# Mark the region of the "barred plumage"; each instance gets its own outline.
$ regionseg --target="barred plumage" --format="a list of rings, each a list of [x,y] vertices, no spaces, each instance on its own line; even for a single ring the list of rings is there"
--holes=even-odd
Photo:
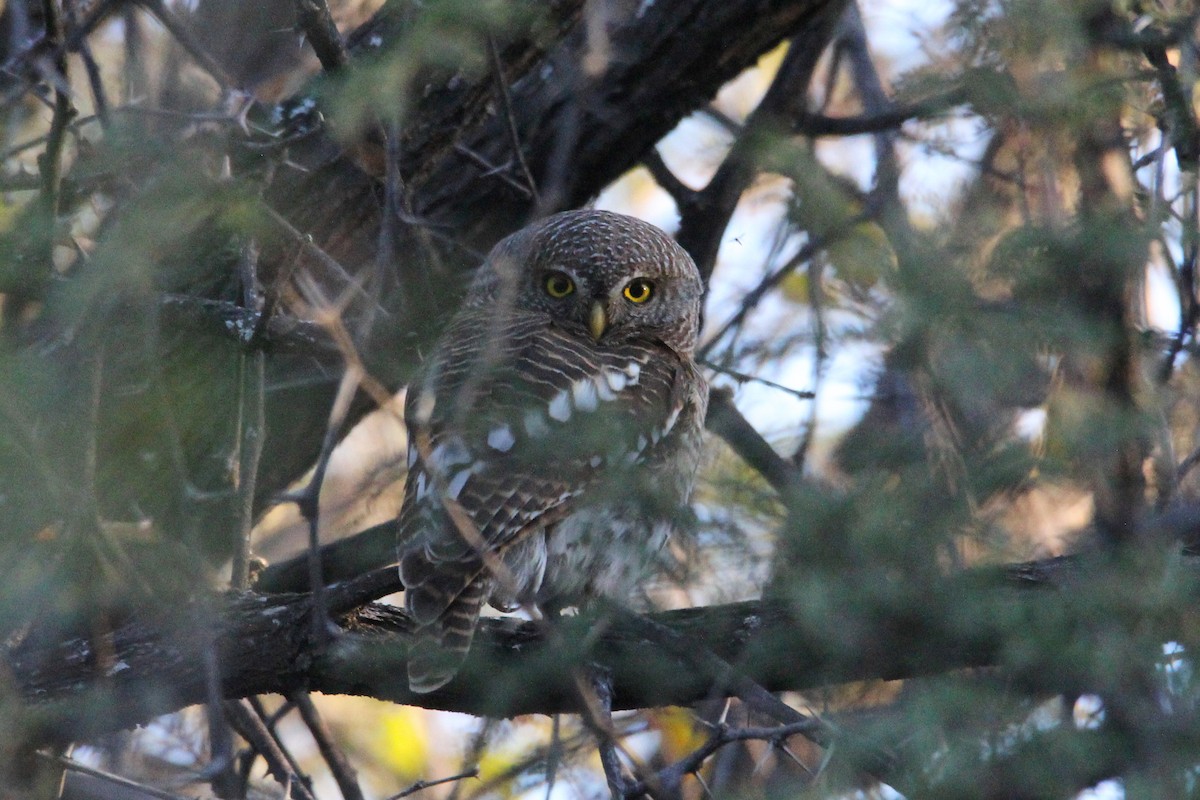
[[[645,222],[613,213],[587,210],[557,214],[510,236],[495,247],[476,277],[462,307],[409,391],[405,414],[410,436],[409,475],[400,522],[400,570],[409,611],[421,627],[409,661],[409,685],[414,691],[431,692],[452,678],[469,647],[484,601],[506,610],[531,602],[551,611],[597,595],[625,599],[667,537],[680,507],[689,496],[698,458],[708,390],[693,361],[703,284],[691,259],[667,235]]]

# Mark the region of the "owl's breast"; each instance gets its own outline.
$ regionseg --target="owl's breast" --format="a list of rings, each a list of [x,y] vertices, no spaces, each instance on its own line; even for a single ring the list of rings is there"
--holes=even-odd
[[[663,547],[677,528],[691,493],[699,457],[700,426],[695,415],[703,410],[694,408],[686,410],[674,435],[662,440],[646,462],[598,481],[573,502],[574,508],[563,518],[524,537],[503,554],[517,592],[507,591],[497,581],[491,604],[504,610],[530,602],[546,609],[567,607],[598,597],[628,604],[639,586],[652,575]]]

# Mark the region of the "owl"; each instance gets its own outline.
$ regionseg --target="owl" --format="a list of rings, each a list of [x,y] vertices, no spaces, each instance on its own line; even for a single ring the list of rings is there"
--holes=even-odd
[[[413,692],[435,691],[454,676],[471,643],[483,604],[504,610],[533,606],[549,614],[598,596],[623,601],[636,589],[687,503],[696,474],[708,388],[694,361],[703,289],[699,272],[686,252],[660,229],[634,218],[598,210],[577,210],[548,217],[500,241],[478,271],[463,304],[409,389],[406,402],[409,474],[400,519],[399,567],[409,613],[418,627],[408,664],[408,683]]]

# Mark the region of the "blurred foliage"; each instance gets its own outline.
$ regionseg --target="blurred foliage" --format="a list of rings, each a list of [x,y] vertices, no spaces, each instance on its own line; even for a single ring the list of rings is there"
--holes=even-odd
[[[1197,20],[1190,4],[1029,0],[962,0],[894,66],[885,54],[888,3],[866,3],[860,46],[849,14],[806,92],[810,112],[758,126],[750,113],[789,62],[780,46],[658,145],[680,187],[646,164],[605,194],[667,223],[721,203],[702,188],[734,148],[751,171],[713,273],[702,356],[771,446],[783,487],[713,437],[688,529],[640,600],[663,607],[767,597],[781,602],[817,653],[769,652],[771,659],[806,658],[841,676],[890,657],[895,673],[785,696],[849,736],[826,750],[793,735],[725,743],[682,780],[680,797],[889,797],[861,767],[867,744],[894,759],[885,781],[913,797],[1073,797],[1105,780],[1130,797],[1194,797],[1200,729],[1192,654],[1199,645],[1194,568],[1159,526],[1164,514],[1200,505],[1200,375],[1197,371]],[[344,210],[340,186],[299,182],[339,158],[354,176],[372,172],[399,139],[452,137],[421,114],[462,93],[492,91],[492,70],[523,42],[539,53],[565,34],[556,4],[453,0],[391,4],[349,41],[354,69],[320,75],[296,31],[291,2],[268,3],[242,18],[217,0],[166,6],[201,42],[182,41],[146,6],[121,6],[56,75],[42,9],[9,0],[0,18],[5,144],[0,211],[0,583],[0,632],[8,648],[29,649],[70,636],[101,644],[125,618],[167,615],[226,587],[252,527],[315,460],[347,361],[396,367],[379,381],[394,392],[480,256],[451,230],[418,225],[402,182],[366,182],[365,196],[423,234],[395,245],[377,230],[307,229]],[[602,796],[606,790],[592,731],[577,717],[484,722],[361,700],[318,703],[372,798],[475,769],[479,775],[426,790],[453,797]],[[152,785],[207,792],[215,753],[195,709],[133,735],[90,741],[78,757]],[[740,701],[618,714],[614,724],[628,767],[642,777],[687,759],[726,727],[769,723]],[[369,480],[327,480],[349,488],[321,502],[347,521],[402,476],[402,441],[349,445],[336,462],[379,458]],[[1058,588],[995,597],[994,565],[1069,551],[1080,561]],[[338,791],[290,704],[264,711],[322,798]],[[244,796],[280,796],[280,787],[238,739]],[[615,19],[586,17],[582,35],[606,59]],[[945,673],[938,659],[961,650],[989,667]],[[856,136],[803,134],[829,120],[858,123]],[[373,4],[333,3],[338,20],[366,21]],[[64,2],[68,34],[96,8]],[[188,635],[209,635],[202,601]],[[56,91],[69,97],[73,113],[52,115]],[[344,345],[311,347],[312,328]],[[351,421],[377,401],[359,392]],[[198,64],[197,47],[208,47],[218,66]],[[899,630],[910,650],[890,653]]]

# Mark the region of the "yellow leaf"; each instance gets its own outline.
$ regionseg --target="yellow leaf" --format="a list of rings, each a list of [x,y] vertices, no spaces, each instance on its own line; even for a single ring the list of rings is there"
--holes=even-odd
[[[896,256],[882,228],[874,222],[864,222],[855,226],[844,236],[838,238],[830,244],[825,252],[838,278],[855,287],[867,289],[876,285],[882,277],[894,271],[897,266]]]
[[[377,751],[379,759],[402,780],[413,781],[424,777],[428,764],[429,746],[425,715],[417,709],[406,707],[397,707],[386,711],[381,716],[378,727]]]
[[[699,748],[707,738],[707,734],[697,725],[691,711],[678,707],[666,707],[653,712],[649,720],[652,726],[658,729],[661,735],[660,753],[668,761],[675,761]]]
[[[780,284],[779,290],[786,299],[792,302],[801,304],[809,302],[809,276],[807,271],[801,270],[787,275]]]

